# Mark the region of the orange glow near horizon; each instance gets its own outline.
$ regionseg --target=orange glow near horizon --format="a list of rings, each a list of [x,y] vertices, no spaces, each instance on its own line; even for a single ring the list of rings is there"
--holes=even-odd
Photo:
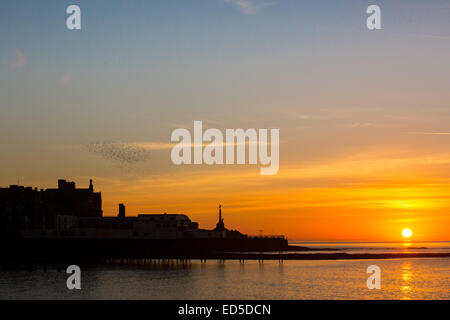
[[[213,228],[217,221],[217,205],[222,202],[226,227],[256,236],[262,229],[264,234],[282,234],[293,240],[368,241],[399,241],[398,230],[403,230],[406,224],[410,230],[415,230],[414,241],[447,241],[450,224],[449,209],[450,187],[446,180],[432,175],[424,176],[413,175],[414,169],[403,167],[404,162],[414,164],[414,159],[400,162],[402,166],[395,166],[396,160],[372,162],[372,172],[367,172],[366,166],[369,161],[355,161],[351,164],[337,161],[332,164],[324,164],[311,167],[283,167],[278,175],[270,177],[261,177],[253,167],[246,170],[228,170],[183,171],[178,174],[168,174],[136,182],[130,187],[124,182],[115,184],[110,181],[97,181],[98,189],[103,192],[105,215],[116,215],[117,203],[125,201],[128,216],[143,213],[185,213],[193,220],[198,222],[201,228]]]

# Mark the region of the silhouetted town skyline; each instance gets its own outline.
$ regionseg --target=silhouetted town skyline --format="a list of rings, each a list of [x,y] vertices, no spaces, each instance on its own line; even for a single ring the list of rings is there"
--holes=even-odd
[[[225,226],[222,214],[222,206],[219,205],[218,221],[214,230],[199,229],[198,223],[191,221],[185,214],[139,214],[135,216],[127,217],[125,203],[118,204],[118,213],[116,217],[103,217],[101,192],[94,192],[93,180],[89,180],[89,188],[77,188],[75,182],[58,179],[58,188],[42,189],[13,185],[8,188],[0,188],[0,234],[9,236],[34,237],[62,236],[69,237],[112,238],[139,238],[162,239],[199,238],[241,238],[248,237],[237,231],[228,230]]]
[[[250,237],[235,230],[230,230],[225,227],[221,204],[218,208],[218,221],[215,228],[211,230],[202,229],[185,214],[140,214],[128,217],[124,203],[118,204],[118,212],[116,217],[103,217],[101,192],[94,191],[93,181],[90,180],[88,188],[77,188],[74,182],[59,179],[57,189],[41,189],[14,185],[0,189],[0,238],[8,240],[9,246],[5,254],[10,257],[59,259],[63,253],[68,260],[75,256],[81,259],[94,259],[129,257],[184,257],[188,254],[242,251],[273,251],[286,250],[289,245],[285,237]]]

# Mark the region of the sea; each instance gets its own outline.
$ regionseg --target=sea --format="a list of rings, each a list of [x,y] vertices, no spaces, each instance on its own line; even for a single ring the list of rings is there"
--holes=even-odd
[[[402,258],[400,259],[309,261],[265,261],[261,263],[257,261],[247,261],[243,264],[238,261],[208,261],[204,263],[197,261],[183,262],[165,261],[130,264],[115,264],[92,266],[81,266],[81,290],[68,290],[66,283],[68,276],[65,269],[50,266],[45,270],[41,269],[14,271],[0,271],[0,299],[67,299],[110,300],[123,299],[218,300],[251,299],[272,300],[315,299],[370,299],[450,299],[450,258]],[[337,242],[321,242],[291,241],[290,245],[299,245],[322,250],[316,252],[329,252],[366,253],[427,252],[450,252],[450,242],[399,243]],[[367,268],[374,265],[379,266],[381,273],[381,289],[369,289],[367,285],[368,276]]]

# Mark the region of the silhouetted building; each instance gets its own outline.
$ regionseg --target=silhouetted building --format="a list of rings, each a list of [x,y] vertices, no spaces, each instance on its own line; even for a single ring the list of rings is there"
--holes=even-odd
[[[74,182],[68,182],[64,180],[58,180],[58,189],[53,189],[39,190],[35,188],[11,185],[9,188],[0,188],[0,235],[11,235],[18,234],[19,230],[30,228],[55,228],[57,216],[92,217],[102,217],[102,208],[101,193],[94,191],[91,179],[89,188],[83,189],[77,189]]]
[[[58,189],[48,189],[44,191],[44,203],[46,207],[47,214],[45,218],[45,225],[54,226],[56,215],[61,215],[81,217],[102,217],[102,207],[101,192],[94,192],[92,180],[90,180],[89,188],[76,188],[74,182],[68,182],[64,180],[58,180]]]
[[[0,235],[6,235],[17,234],[20,228],[23,228],[29,225],[34,225],[38,223],[45,214],[45,210],[42,204],[43,202],[43,193],[34,188],[12,185],[8,188],[0,188]]]

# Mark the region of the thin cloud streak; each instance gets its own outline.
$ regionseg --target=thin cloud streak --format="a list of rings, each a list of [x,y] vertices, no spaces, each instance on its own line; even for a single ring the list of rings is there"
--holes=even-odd
[[[94,142],[84,145],[68,145],[64,146],[65,148],[76,149],[83,147],[89,149],[93,148],[95,149],[100,146],[106,146],[117,149],[129,148],[136,149],[140,149],[150,151],[154,151],[167,150],[171,149],[179,144],[179,142],[170,143],[156,142]],[[272,144],[269,142],[250,141],[246,140],[245,142],[230,142],[223,141],[222,146],[225,147],[231,145],[235,146],[246,145],[262,145],[269,146]],[[220,143],[214,141],[212,142],[205,142],[201,144],[189,143],[186,144],[186,147],[199,147],[216,146],[220,146]]]
[[[408,134],[421,135],[450,135],[450,132],[411,132]]]

